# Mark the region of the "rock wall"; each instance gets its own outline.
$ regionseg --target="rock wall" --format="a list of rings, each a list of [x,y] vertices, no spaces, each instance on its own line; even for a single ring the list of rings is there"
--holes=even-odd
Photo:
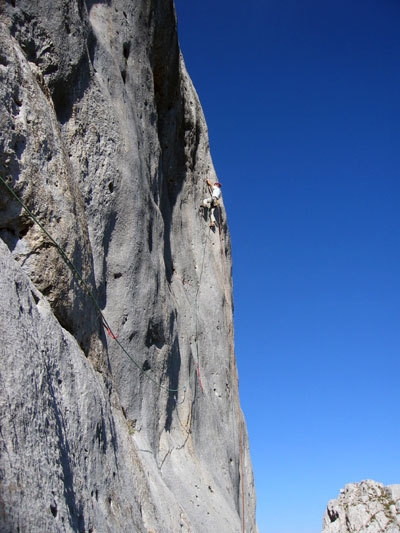
[[[0,530],[5,531],[77,531],[256,532],[254,485],[245,423],[240,407],[233,339],[233,316],[230,242],[225,209],[221,205],[217,229],[213,232],[198,207],[208,191],[204,179],[215,180],[204,117],[179,49],[173,2],[162,0],[13,0],[0,3],[0,174],[11,189],[0,183],[0,332],[1,336],[0,387]],[[10,190],[21,199],[35,219],[24,209]],[[107,335],[104,320],[118,338]]]
[[[323,521],[323,533],[400,533],[400,485],[391,485],[387,486],[371,480],[367,480],[359,483],[352,483],[345,486],[338,498],[329,502]]]

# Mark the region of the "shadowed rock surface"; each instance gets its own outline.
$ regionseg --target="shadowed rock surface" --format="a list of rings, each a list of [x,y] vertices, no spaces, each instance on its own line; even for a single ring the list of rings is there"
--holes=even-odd
[[[202,110],[180,54],[173,3],[167,0],[51,1],[14,0],[0,3],[0,175],[36,217],[36,224],[5,186],[0,182],[0,329],[1,339],[0,380],[0,527],[1,531],[164,532],[256,532],[254,487],[245,422],[240,408],[234,347],[230,240],[225,209],[220,206],[218,227],[213,232],[198,207],[208,192],[204,179],[216,180],[209,149],[207,129]],[[72,262],[85,284],[80,283],[40,223]],[[102,324],[103,316],[118,338],[107,336]]]
[[[342,489],[338,498],[329,502],[323,521],[323,533],[400,533],[400,485],[391,485],[387,486],[371,480],[367,480],[359,483],[348,484]]]

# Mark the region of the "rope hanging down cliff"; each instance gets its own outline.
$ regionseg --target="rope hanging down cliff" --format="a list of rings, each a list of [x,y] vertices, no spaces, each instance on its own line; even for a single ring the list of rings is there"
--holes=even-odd
[[[221,185],[218,181],[213,184],[210,180],[206,179],[206,182],[210,196],[202,201],[199,209],[208,209],[210,218],[209,229],[205,234],[202,250],[202,255],[199,279],[196,291],[194,302],[195,330],[195,354],[192,355],[195,362],[197,374],[200,386],[204,393],[204,390],[200,372],[198,338],[198,298],[201,285],[204,267],[205,255],[206,247],[210,232],[215,226],[216,221],[214,213],[214,209],[218,209],[218,223],[220,238],[221,240],[221,210],[219,202],[221,195]],[[207,214],[203,210],[203,215],[207,217]]]
[[[206,232],[203,245],[202,258],[199,278],[198,285],[196,291],[194,303],[195,323],[195,344],[196,354],[197,355],[193,356],[195,362],[197,374],[200,386],[204,393],[204,389],[201,377],[199,362],[198,334],[198,297],[200,289],[204,267],[205,254],[206,246],[208,238],[208,234]]]
[[[92,291],[75,266],[61,247],[49,233],[43,225],[20,198],[6,180],[0,175],[0,180],[13,197],[21,206],[35,224],[37,224],[57,250],[64,262],[82,286],[90,298],[102,321],[103,326],[106,330],[108,335],[114,340],[124,353],[133,363],[145,377],[156,384],[160,388],[170,392],[178,392],[186,390],[186,386],[176,389],[170,388],[161,384],[154,378],[148,374],[148,370],[144,371],[142,367],[126,349],[118,339],[104,315]]]

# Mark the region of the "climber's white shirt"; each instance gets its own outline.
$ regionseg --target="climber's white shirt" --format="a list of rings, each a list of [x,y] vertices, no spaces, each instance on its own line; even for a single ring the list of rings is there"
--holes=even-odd
[[[218,200],[221,196],[221,189],[219,187],[215,186],[214,185],[212,192],[212,197]]]

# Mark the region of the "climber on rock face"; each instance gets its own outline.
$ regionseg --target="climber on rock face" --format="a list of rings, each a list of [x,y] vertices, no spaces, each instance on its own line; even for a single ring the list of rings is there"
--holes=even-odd
[[[210,180],[206,179],[206,184],[210,187],[211,191],[211,196],[204,199],[202,203],[202,207],[210,209],[210,227],[214,227],[216,222],[214,214],[215,207],[219,206],[218,202],[221,197],[222,193],[221,188],[221,184],[218,182],[212,183]]]

